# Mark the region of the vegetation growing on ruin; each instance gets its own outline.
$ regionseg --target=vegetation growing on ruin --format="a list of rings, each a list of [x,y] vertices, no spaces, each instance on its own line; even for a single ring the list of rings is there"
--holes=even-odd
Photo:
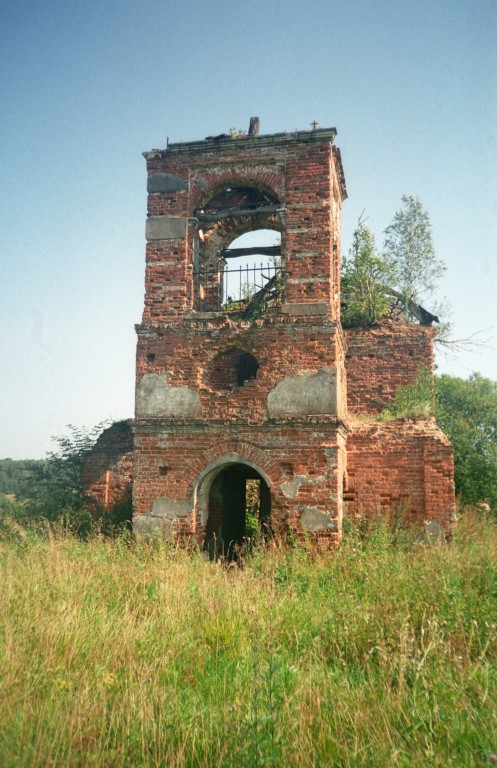
[[[439,281],[446,269],[445,265],[437,258],[433,244],[431,221],[428,213],[418,198],[411,196],[403,195],[400,208],[394,215],[392,222],[386,229],[382,256],[393,271],[394,281],[390,286],[400,293],[400,302],[402,310],[408,320],[415,320],[409,303],[423,304],[431,300],[438,286]]]
[[[383,247],[381,253],[376,246],[374,235],[361,217],[354,233],[352,245],[348,255],[344,257],[342,264],[342,323],[348,327],[373,325],[388,316],[400,316],[408,322],[418,321],[429,324],[439,319],[418,305],[428,303],[434,309],[434,294],[446,267],[436,256],[432,239],[432,229],[429,215],[418,198],[404,195],[401,200],[401,206],[386,229]],[[438,329],[445,339],[450,329],[445,321]]]
[[[392,302],[391,297],[388,293],[387,287],[394,278],[392,269],[377,251],[373,232],[364,223],[360,221],[354,233],[352,246],[348,255],[343,258],[342,265],[341,294],[342,298],[342,323],[346,326],[353,326],[371,325],[379,321],[389,314]]]
[[[226,569],[160,543],[132,545],[123,537],[112,543],[93,538],[85,542],[55,531],[44,537],[14,526],[0,543],[0,680],[0,753],[3,766],[202,766],[364,766],[368,768],[486,765],[497,750],[497,562],[497,531],[495,523],[480,515],[464,517],[451,544],[433,547],[405,532],[393,530],[383,522],[350,528],[336,554],[321,556],[299,549],[278,549],[253,555],[243,568]]]
[[[377,419],[380,421],[389,421],[399,419],[406,419],[427,418],[433,415],[435,411],[434,390],[433,378],[430,371],[426,368],[420,368],[413,384],[400,387],[395,392],[391,405],[382,412]]]

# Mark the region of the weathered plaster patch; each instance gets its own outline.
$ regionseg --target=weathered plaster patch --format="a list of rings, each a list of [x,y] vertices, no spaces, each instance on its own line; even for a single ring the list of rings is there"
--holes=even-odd
[[[192,511],[192,502],[178,502],[165,497],[153,501],[152,508],[148,512],[133,519],[133,530],[135,534],[154,537],[159,537],[170,540],[174,538],[175,526],[179,518],[183,518],[189,515]]]
[[[190,389],[186,385],[181,387],[173,387],[168,385],[164,377],[153,373],[148,373],[143,376],[136,390],[136,417],[143,417],[150,416],[154,417],[165,416],[180,418],[196,418],[202,415],[200,400],[198,393]]]
[[[301,475],[295,475],[292,480],[284,483],[280,486],[280,490],[286,498],[293,499],[297,494],[301,485],[308,485],[325,482],[325,478],[321,476],[309,477]]]
[[[337,530],[337,523],[330,520],[328,516],[324,512],[312,507],[306,507],[303,511],[300,520],[302,525],[307,528],[310,532],[314,533],[321,530]]]
[[[166,518],[154,517],[147,515],[141,515],[133,520],[133,531],[136,536],[157,537],[169,540],[173,539],[174,531],[173,521]]]
[[[188,184],[180,177],[170,174],[158,172],[149,176],[147,182],[147,191],[150,193],[171,192],[188,190]]]
[[[281,312],[292,316],[304,315],[302,316],[317,315],[326,315],[328,311],[329,307],[328,303],[321,302],[319,303],[286,303],[281,306]]]
[[[302,416],[316,414],[336,414],[336,371],[332,368],[323,368],[315,374],[305,374],[301,376],[291,375],[284,378],[269,392],[267,399],[268,414],[270,418],[294,416]]]
[[[445,541],[447,531],[435,521],[433,520],[425,522],[425,530],[428,541],[430,544],[435,545],[444,541]]]
[[[191,511],[191,506],[189,502],[177,502],[166,497],[157,499],[153,502],[151,516],[172,519],[179,517],[186,517]]]

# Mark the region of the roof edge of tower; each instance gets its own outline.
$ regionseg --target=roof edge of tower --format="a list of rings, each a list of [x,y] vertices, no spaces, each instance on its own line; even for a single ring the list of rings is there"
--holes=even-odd
[[[337,134],[336,128],[317,128],[309,131],[297,131],[289,133],[283,133],[256,135],[241,135],[231,136],[227,134],[221,134],[217,136],[209,136],[202,140],[187,142],[168,143],[167,148],[163,150],[154,149],[149,152],[144,152],[143,155],[147,160],[159,154],[204,151],[222,151],[227,149],[242,148],[253,146],[262,147],[278,146],[298,143],[303,144],[319,142],[328,142],[332,143]]]

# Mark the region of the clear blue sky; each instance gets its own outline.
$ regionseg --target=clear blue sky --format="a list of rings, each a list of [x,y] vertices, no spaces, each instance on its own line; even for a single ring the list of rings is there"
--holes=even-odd
[[[309,129],[311,121],[337,128],[349,195],[343,210],[343,251],[348,250],[354,225],[364,208],[379,245],[403,194],[419,196],[431,215],[435,249],[448,268],[439,293],[451,302],[455,336],[464,337],[487,328],[494,341],[486,353],[439,360],[439,370],[465,377],[474,370],[497,380],[497,5],[494,0],[386,0],[230,1],[80,0],[0,0],[0,170],[1,340],[0,457],[41,458],[68,423],[91,426],[106,418],[118,419],[133,415],[135,325],[141,318],[143,297],[146,201],[145,161],[140,153],[173,141],[195,140],[236,127],[247,129],[250,116],[259,114],[263,133]]]

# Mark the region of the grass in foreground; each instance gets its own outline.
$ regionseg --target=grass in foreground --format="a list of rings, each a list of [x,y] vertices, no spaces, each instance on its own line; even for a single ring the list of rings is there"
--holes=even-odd
[[[276,550],[253,556],[244,569],[227,569],[163,545],[129,545],[124,541],[83,543],[67,536],[40,537],[25,531],[0,542],[0,766],[264,766],[420,766],[478,766],[492,764],[492,753],[497,752],[497,529],[494,523],[468,515],[450,546],[430,547],[378,524],[364,540],[354,528],[334,555],[316,557],[302,550]]]

